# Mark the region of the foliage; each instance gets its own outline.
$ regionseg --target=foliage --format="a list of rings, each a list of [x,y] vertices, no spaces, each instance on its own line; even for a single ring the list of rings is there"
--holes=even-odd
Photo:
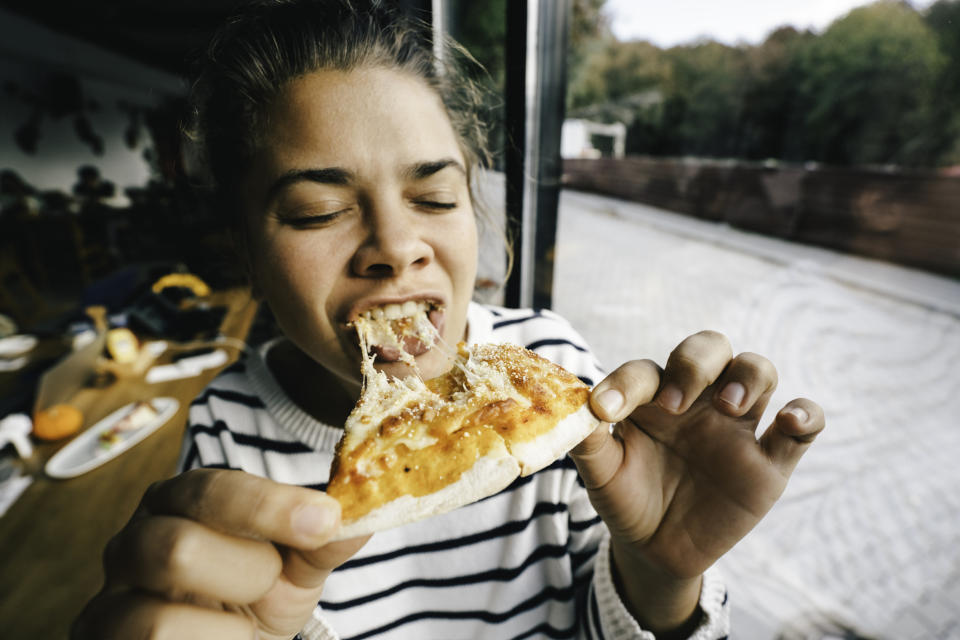
[[[834,164],[934,166],[960,162],[960,0],[939,0],[922,15],[905,1],[881,0],[841,16],[820,35],[785,27],[775,30],[761,45],[731,47],[707,40],[663,50],[647,42],[620,42],[600,28],[593,40],[581,43],[581,58],[571,70],[568,99],[570,114],[605,121],[620,120],[628,125],[627,153],[815,161]]]
[[[934,38],[920,16],[906,3],[884,1],[854,10],[833,24],[800,53],[800,103],[806,114],[804,125],[807,142],[803,155],[834,164],[920,164],[929,154],[932,141],[928,135],[935,85],[943,60]]]
[[[455,40],[464,46],[479,64],[472,69],[472,76],[487,90],[491,102],[489,115],[487,119],[490,126],[489,145],[494,152],[495,160],[500,160],[498,150],[502,148],[504,137],[504,96],[506,71],[506,18],[507,0],[463,0],[449,4],[451,34]],[[610,36],[607,20],[602,11],[605,0],[569,0],[570,7],[567,66],[569,76],[576,75],[597,42]]]
[[[930,7],[925,17],[926,24],[935,35],[940,50],[947,62],[942,66],[939,78],[936,83],[938,95],[933,105],[933,130],[940,133],[941,148],[940,153],[944,164],[956,165],[960,164],[960,0],[941,0]]]

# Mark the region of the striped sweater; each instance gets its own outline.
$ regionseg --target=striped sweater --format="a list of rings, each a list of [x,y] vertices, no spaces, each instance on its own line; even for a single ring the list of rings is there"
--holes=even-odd
[[[606,529],[589,502],[572,461],[565,458],[491,497],[443,515],[375,534],[362,550],[331,575],[312,618],[300,634],[304,640],[507,638],[655,638],[634,622],[616,593],[611,576]],[[278,481],[324,490],[340,428],[318,422],[293,404],[264,364],[271,341],[219,375],[192,405],[180,468],[209,467],[239,469]],[[572,372],[590,386],[604,375],[581,337],[560,317],[549,311],[514,310],[471,304],[468,317],[470,342],[511,342],[528,347]],[[725,637],[729,624],[725,589],[720,581],[708,571],[700,596],[703,620],[693,637],[699,640]]]

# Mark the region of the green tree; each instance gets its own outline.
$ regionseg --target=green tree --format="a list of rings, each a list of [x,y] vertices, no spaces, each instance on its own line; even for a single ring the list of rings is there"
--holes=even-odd
[[[936,35],[940,51],[946,61],[942,66],[937,83],[937,96],[932,106],[933,112],[930,134],[938,148],[939,164],[946,165],[960,164],[960,0],[940,0],[929,7],[925,17],[925,22]]]
[[[802,140],[803,114],[798,107],[798,87],[800,83],[800,71],[797,64],[798,54],[816,36],[808,31],[800,32],[788,26],[774,30],[760,46],[747,49],[745,60],[747,66],[740,121],[738,127],[738,156],[754,160],[773,158],[802,160]]]
[[[803,152],[806,158],[837,164],[885,164],[920,165],[929,164],[936,153],[929,135],[936,84],[943,61],[936,39],[919,14],[908,4],[893,0],[882,0],[874,4],[856,9],[830,25],[826,31],[803,49],[800,60],[802,79],[799,89],[799,104],[806,114],[803,130],[807,143]]]
[[[458,2],[450,3],[450,29],[452,37],[466,48],[485,70],[486,80],[492,88],[502,92],[505,74],[506,0],[472,0],[468,2]]]
[[[663,126],[669,134],[663,150],[670,155],[734,156],[738,149],[738,125],[740,121],[748,68],[746,62],[747,48],[727,46],[713,41],[707,41],[690,45],[674,47],[664,52],[672,70],[665,88],[665,98],[663,108]]]
[[[634,41],[622,42],[610,37],[591,43],[582,62],[573,71],[568,91],[570,107],[574,109],[610,102],[617,103],[652,90],[658,90],[669,80],[670,68],[659,48],[645,41]]]

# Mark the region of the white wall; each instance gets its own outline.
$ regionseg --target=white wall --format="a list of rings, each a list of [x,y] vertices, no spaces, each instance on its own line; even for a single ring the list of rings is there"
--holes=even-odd
[[[131,186],[143,186],[151,176],[151,166],[144,158],[144,151],[152,145],[148,132],[142,127],[137,148],[129,149],[122,138],[130,119],[117,105],[119,100],[142,107],[155,107],[167,98],[184,93],[184,84],[176,77],[144,66],[88,44],[59,34],[15,15],[0,11],[0,169],[13,169],[29,183],[41,190],[56,189],[69,193],[76,180],[76,169],[88,163],[99,168],[102,176],[116,185],[118,193]],[[40,127],[41,135],[35,155],[26,153],[14,142],[14,132],[30,118],[33,107],[20,96],[12,95],[9,87],[14,84],[20,93],[37,89],[47,74],[66,73],[78,78],[85,99],[97,102],[100,110],[86,112],[96,133],[104,140],[104,154],[99,156],[74,133],[72,115],[58,120],[44,114]]]

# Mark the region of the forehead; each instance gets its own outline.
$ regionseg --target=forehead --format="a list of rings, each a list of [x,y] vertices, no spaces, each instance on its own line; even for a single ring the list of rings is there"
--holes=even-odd
[[[294,167],[341,166],[359,173],[388,166],[444,157],[463,159],[456,135],[437,94],[420,79],[403,72],[381,68],[348,71],[322,70],[301,76],[288,82],[267,111],[260,155],[270,169],[285,170]]]

